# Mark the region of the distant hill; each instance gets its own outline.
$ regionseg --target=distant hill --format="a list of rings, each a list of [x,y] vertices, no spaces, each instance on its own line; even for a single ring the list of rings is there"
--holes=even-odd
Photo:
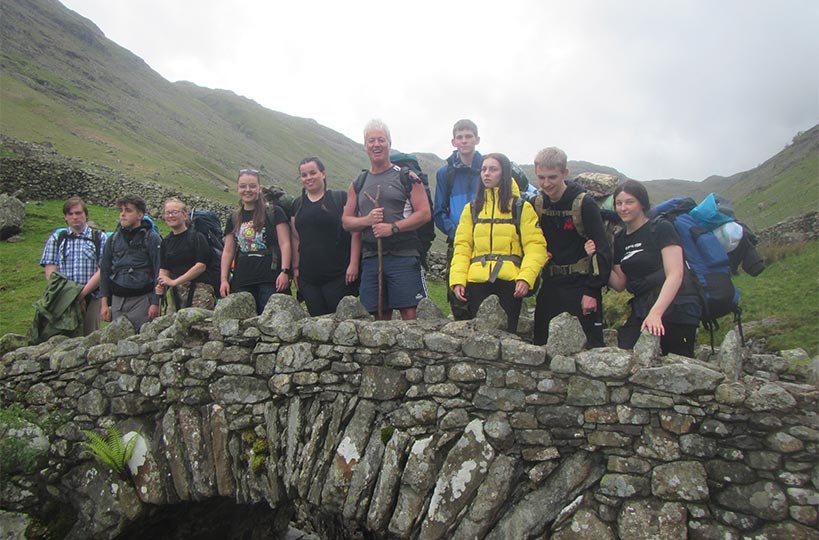
[[[790,217],[819,209],[819,124],[802,133],[797,134],[787,147],[755,168],[729,177],[712,176],[701,182],[691,182],[679,180],[655,180],[646,183],[651,200],[657,202],[676,196],[690,196],[699,201],[711,192],[717,192],[732,201],[735,212],[739,218],[754,229],[762,229]]]

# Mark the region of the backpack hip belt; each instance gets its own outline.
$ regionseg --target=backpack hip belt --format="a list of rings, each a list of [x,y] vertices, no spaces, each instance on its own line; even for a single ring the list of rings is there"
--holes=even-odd
[[[548,264],[543,271],[545,277],[567,276],[577,274],[584,275],[593,274],[589,270],[589,262],[591,258],[594,262],[592,263],[596,266],[596,258],[592,258],[587,256],[573,264],[567,265]],[[594,274],[598,274],[596,268]]]
[[[488,280],[491,284],[495,282],[505,261],[510,261],[520,267],[522,263],[522,257],[517,255],[510,255],[489,254],[475,257],[470,260],[470,263],[480,262],[484,267],[488,261],[496,261],[497,263],[492,270]]]

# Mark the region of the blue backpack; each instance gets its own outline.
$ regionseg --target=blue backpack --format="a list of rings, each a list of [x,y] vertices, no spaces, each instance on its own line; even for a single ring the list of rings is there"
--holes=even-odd
[[[701,226],[689,212],[696,207],[696,202],[691,197],[678,197],[663,202],[653,207],[649,214],[651,218],[662,216],[673,224],[680,238],[686,263],[696,278],[703,310],[702,325],[711,332],[713,348],[713,330],[718,328],[717,319],[734,312],[736,322],[740,322],[739,291],[731,281],[731,268],[728,255],[714,233],[706,227]]]

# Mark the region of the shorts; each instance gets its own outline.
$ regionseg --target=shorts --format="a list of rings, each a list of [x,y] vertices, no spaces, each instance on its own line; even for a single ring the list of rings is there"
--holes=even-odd
[[[425,281],[422,272],[419,258],[415,256],[404,256],[384,255],[383,260],[383,310],[389,310],[416,307],[422,298],[428,297]],[[361,271],[360,300],[369,313],[376,313],[378,309],[378,257],[362,258]]]

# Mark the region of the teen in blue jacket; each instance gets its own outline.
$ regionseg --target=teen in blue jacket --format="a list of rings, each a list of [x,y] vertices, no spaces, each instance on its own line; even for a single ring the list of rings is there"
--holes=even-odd
[[[467,204],[473,201],[481,185],[480,172],[482,157],[475,148],[480,141],[476,124],[470,120],[464,119],[456,122],[453,128],[452,144],[456,149],[447,160],[447,164],[438,169],[436,176],[436,187],[433,214],[435,226],[446,235],[448,246],[447,257],[446,278],[448,283],[451,260],[453,255],[453,243],[462,212]],[[465,320],[470,318],[466,303],[458,299],[451,290],[448,290],[448,298],[455,320]]]

